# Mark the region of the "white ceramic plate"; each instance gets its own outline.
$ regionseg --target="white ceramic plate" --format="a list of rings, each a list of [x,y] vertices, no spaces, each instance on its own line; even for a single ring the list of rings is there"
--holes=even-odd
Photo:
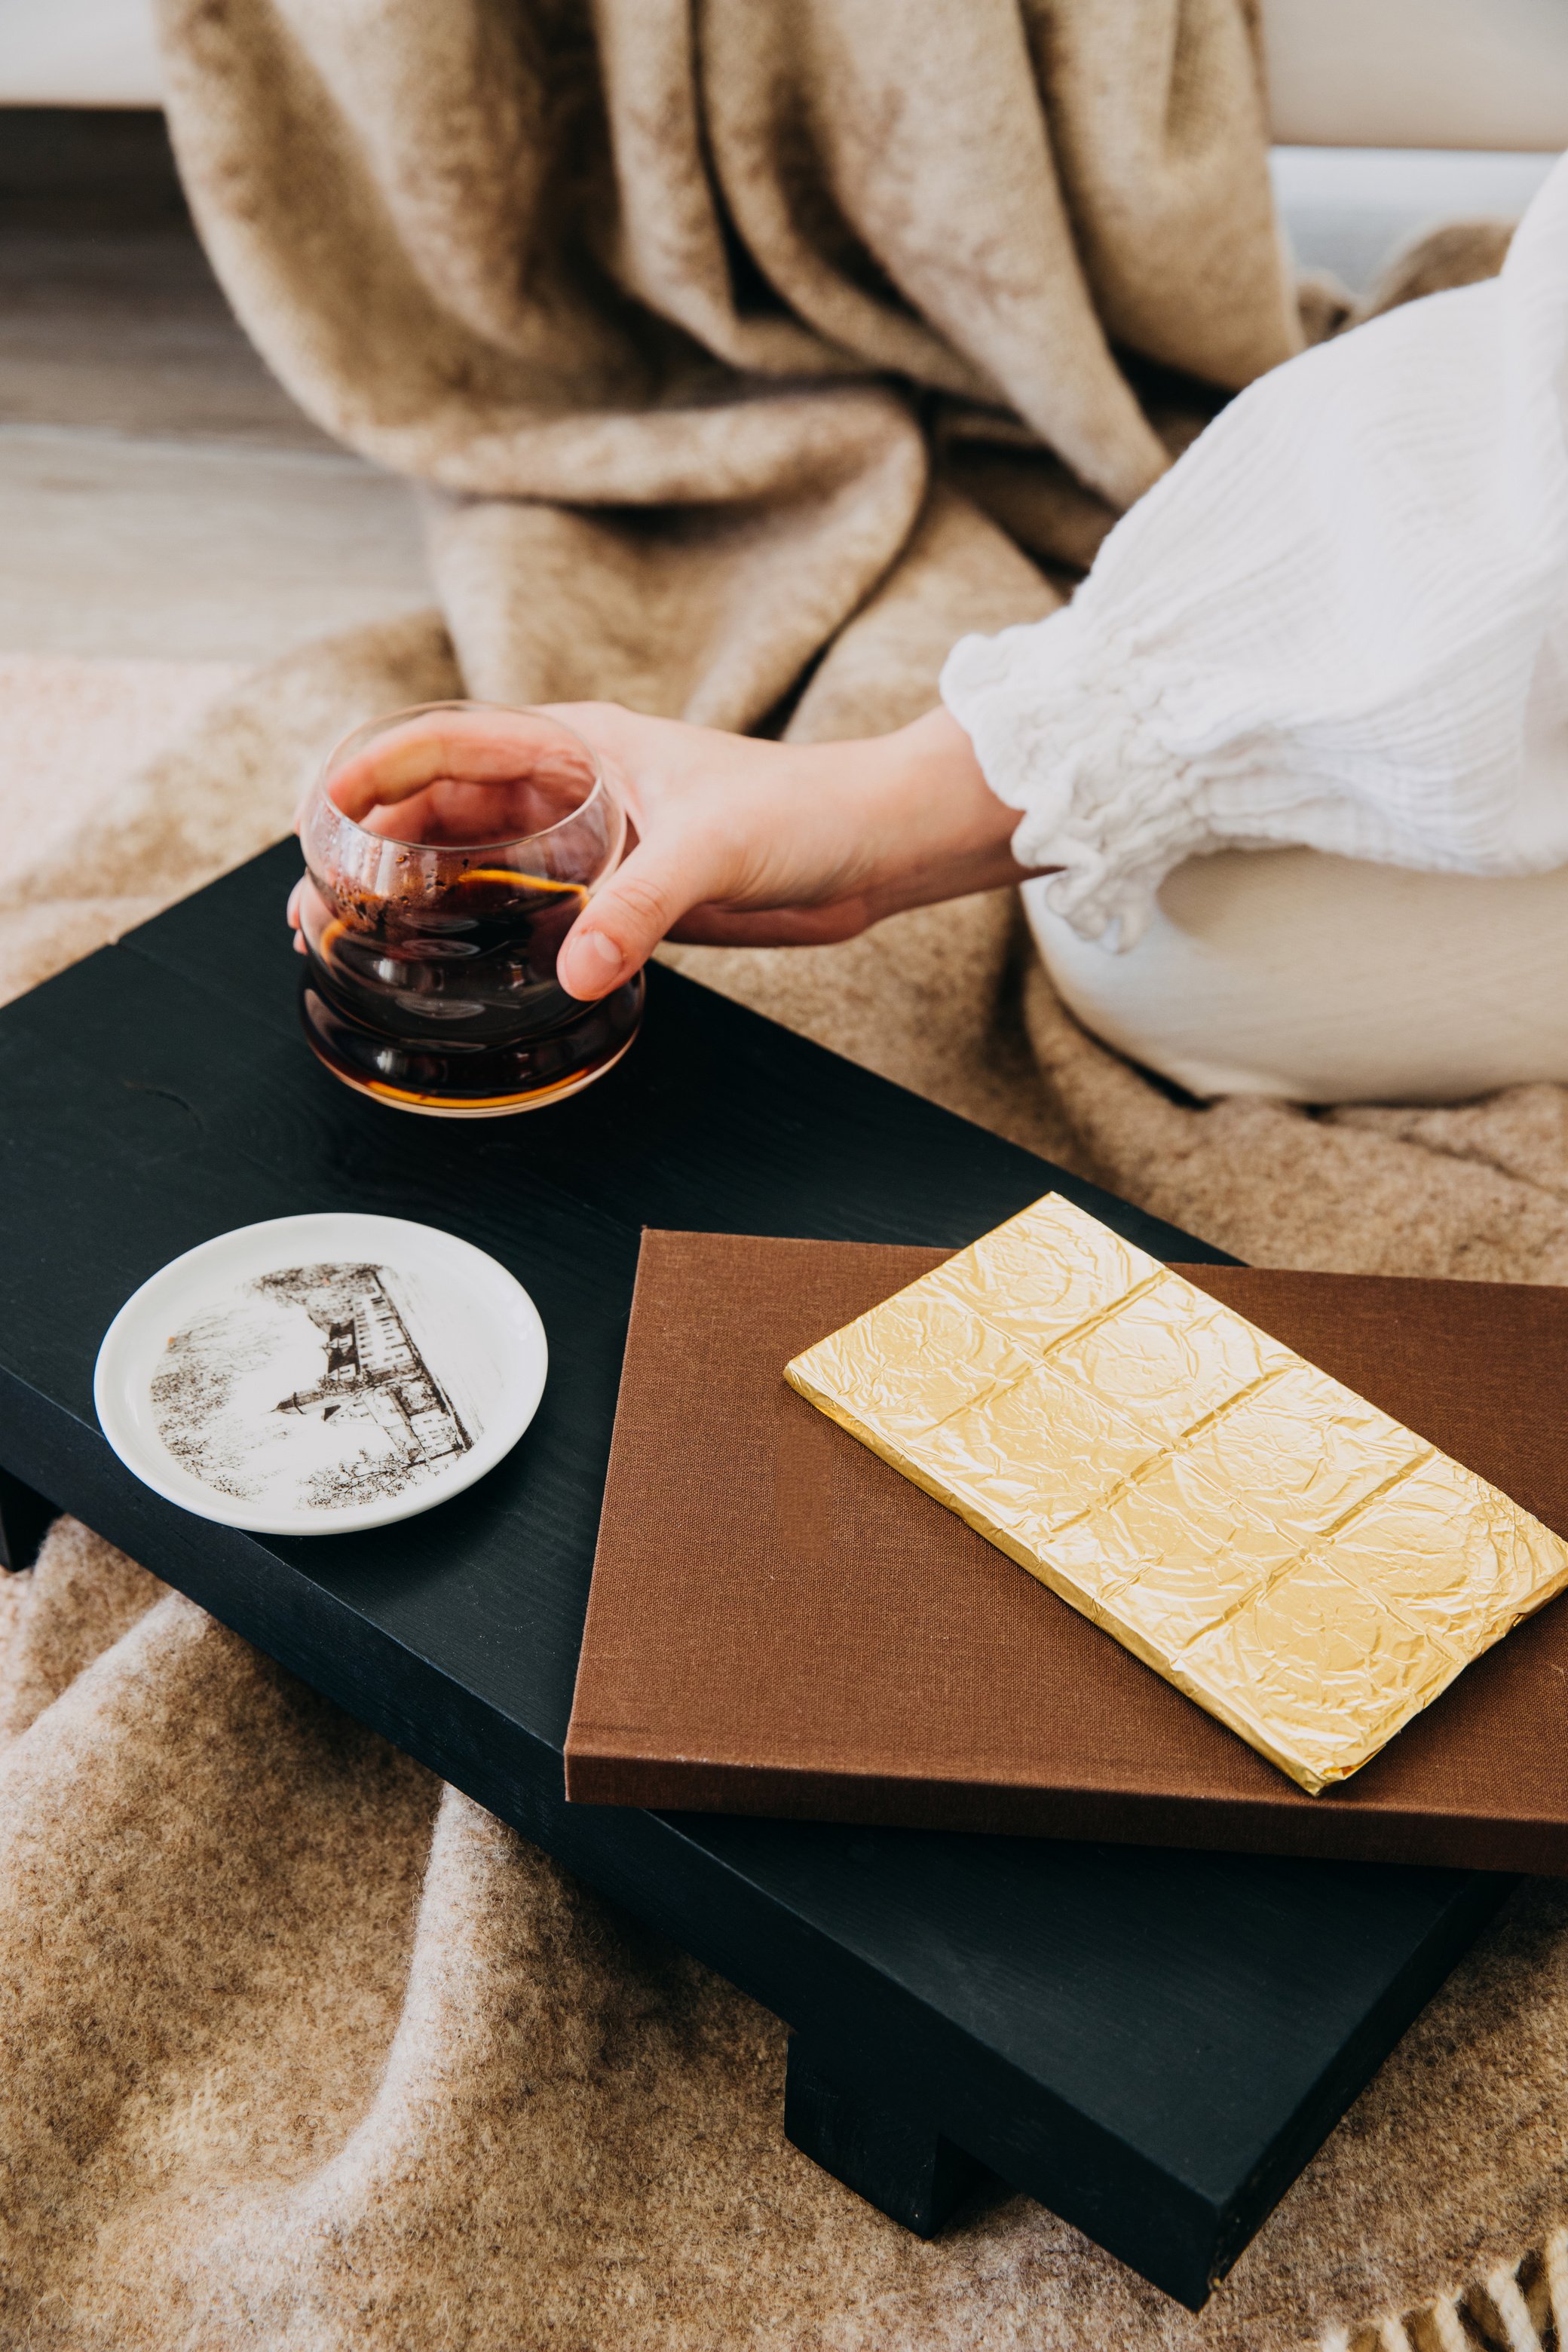
[[[100,1423],[112,1449],[138,1478],[163,1497],[205,1518],[260,1533],[323,1534],[374,1528],[418,1513],[469,1486],[505,1456],[532,1420],[547,1375],[546,1335],[529,1293],[493,1258],[451,1234],[411,1221],[342,1212],[275,1219],[222,1234],[171,1262],[140,1288],[114,1318],[98,1353],[93,1395]]]

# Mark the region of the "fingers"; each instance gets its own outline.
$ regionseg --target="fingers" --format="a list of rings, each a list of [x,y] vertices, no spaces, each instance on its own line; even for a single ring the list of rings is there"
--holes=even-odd
[[[487,712],[443,714],[437,723],[426,717],[415,719],[380,737],[335,772],[328,788],[329,797],[342,814],[358,823],[374,807],[395,805],[433,783],[455,779],[476,783],[507,782],[516,778],[537,753],[539,729],[530,730],[524,714],[509,722]]]
[[[557,962],[557,977],[567,992],[585,1001],[601,998],[637,971],[668,931],[700,899],[719,894],[711,857],[683,854],[673,845],[657,849],[640,846],[590,901],[564,941]]]

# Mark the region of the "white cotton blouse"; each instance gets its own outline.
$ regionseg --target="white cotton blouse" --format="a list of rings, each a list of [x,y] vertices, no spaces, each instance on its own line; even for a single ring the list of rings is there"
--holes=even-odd
[[[1113,530],[1072,604],[1041,622],[959,641],[942,673],[942,698],[971,737],[991,788],[1022,814],[1014,845],[1022,864],[1062,869],[1037,887],[1047,908],[1082,939],[1131,947],[1151,920],[1161,883],[1185,860],[1215,851],[1302,845],[1337,856],[1446,875],[1527,876],[1568,864],[1568,157],[1545,183],[1516,235],[1500,278],[1417,299],[1286,363],[1244,392]]]

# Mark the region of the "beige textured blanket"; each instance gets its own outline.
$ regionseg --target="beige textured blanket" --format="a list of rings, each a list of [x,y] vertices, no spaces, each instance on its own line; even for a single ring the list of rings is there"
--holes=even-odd
[[[325,742],[373,710],[459,690],[514,702],[601,695],[731,727],[864,734],[916,715],[954,635],[1045,612],[1218,397],[1289,354],[1304,331],[1270,215],[1253,29],[1247,0],[163,0],[173,130],[202,234],[245,323],[298,399],[346,441],[426,483],[441,614],[310,650],[237,690],[132,783],[39,829],[0,879],[0,979],[15,989],[277,835]],[[35,1575],[0,1585],[0,2341],[48,2352],[491,2352],[752,2347],[780,2352],[1286,2352],[1343,2322],[1359,2346],[1530,2349],[1568,2317],[1568,1896],[1528,1892],[1429,2011],[1199,2319],[1178,2311],[1037,2208],[1008,2200],[927,2248],[902,2236],[781,2144],[782,2031],[79,1529],[62,1526]],[[677,951],[700,975],[1260,1262],[1568,1280],[1568,1105],[1545,1087],[1439,1113],[1183,1107],[1075,1029],[1024,954],[1009,903],[981,899],[898,919],[851,946],[791,953]],[[1338,322],[1316,289],[1311,331]]]

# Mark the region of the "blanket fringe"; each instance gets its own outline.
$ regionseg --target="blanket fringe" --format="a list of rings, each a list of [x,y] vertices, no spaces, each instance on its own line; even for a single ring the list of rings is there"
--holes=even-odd
[[[1512,2264],[1501,2264],[1456,2294],[1441,2295],[1426,2305],[1355,2326],[1333,2326],[1321,2338],[1321,2352],[1568,2352],[1568,2227],[1559,2227],[1540,2248],[1531,2249]]]

